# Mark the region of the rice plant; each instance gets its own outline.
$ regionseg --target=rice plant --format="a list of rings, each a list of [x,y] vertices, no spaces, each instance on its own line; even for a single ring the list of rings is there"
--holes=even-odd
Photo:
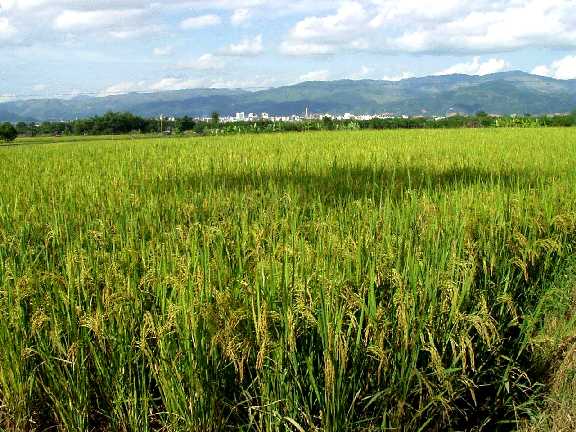
[[[569,129],[430,131],[365,131],[142,140],[122,138],[0,148],[3,177],[0,190],[0,426],[6,430],[119,431],[328,431],[510,430],[538,409],[547,361],[537,336],[552,313],[573,300],[555,282],[573,256],[576,234],[576,135]]]

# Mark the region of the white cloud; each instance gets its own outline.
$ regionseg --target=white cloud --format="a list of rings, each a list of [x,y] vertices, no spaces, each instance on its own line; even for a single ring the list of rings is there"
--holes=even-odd
[[[163,79],[154,82],[144,81],[124,82],[111,86],[100,92],[99,96],[103,97],[136,92],[148,92],[169,91],[203,87],[206,81],[199,79],[163,78]]]
[[[217,10],[232,11],[240,9],[249,9],[257,12],[260,11],[268,15],[272,14],[276,16],[289,14],[302,13],[313,13],[332,9],[334,4],[334,0],[317,0],[313,2],[309,0],[293,0],[281,3],[279,0],[165,0],[161,3],[157,3],[161,8],[175,10],[186,8],[194,10]]]
[[[195,16],[183,21],[182,26],[187,29],[202,28],[222,23],[221,13],[231,14],[230,21],[235,25],[246,23],[250,18],[271,19],[290,14],[299,14],[300,18],[284,38],[281,51],[290,55],[308,55],[332,53],[342,51],[367,51],[445,54],[479,54],[534,47],[553,48],[576,48],[576,0],[404,0],[400,2],[396,0],[293,0],[289,3],[273,0],[121,0],[1,0],[3,19],[0,25],[0,38],[6,40],[9,32],[14,37],[14,28],[18,28],[19,40],[28,44],[35,42],[46,42],[46,35],[55,29],[64,32],[78,32],[88,29],[112,28],[115,38],[146,37],[146,32],[136,32],[142,26],[160,26],[168,32],[171,28],[170,17],[181,16],[183,11],[192,11]],[[53,26],[38,26],[39,22],[52,22]],[[130,11],[139,15],[129,17]]]
[[[510,65],[503,59],[492,58],[484,62],[481,61],[480,57],[476,57],[470,62],[457,64],[437,73],[437,75],[465,74],[468,75],[479,75],[481,76],[500,72],[510,67]]]
[[[351,75],[351,79],[355,80],[359,80],[366,79],[371,76],[374,72],[374,68],[373,68],[363,65],[360,69],[360,70],[356,72]]]
[[[534,74],[544,76],[552,77],[558,79],[576,79],[576,56],[567,56],[563,58],[554,62],[550,65],[541,65],[536,67],[532,72]]]
[[[159,57],[170,56],[173,52],[173,47],[169,45],[161,47],[157,47],[153,49],[153,55]]]
[[[319,38],[329,40],[334,39],[338,40],[343,36],[352,32],[356,33],[358,30],[357,26],[365,23],[368,18],[368,14],[361,3],[354,1],[343,3],[335,14],[324,17],[309,17],[305,18],[296,24],[289,34],[291,38],[297,40],[305,40]]]
[[[279,82],[275,78],[271,78],[268,76],[256,76],[248,80],[244,78],[240,79],[227,79],[221,78],[212,80],[208,88],[218,88],[235,89],[256,90],[267,89],[277,84]]]
[[[107,34],[113,38],[123,40],[134,39],[161,32],[161,28],[157,26],[141,26],[139,27],[129,28],[118,30],[110,30]]]
[[[181,63],[177,66],[181,69],[188,69],[202,71],[222,69],[225,66],[225,62],[219,57],[209,53],[201,56],[197,59],[191,62]]]
[[[411,78],[413,78],[415,75],[409,72],[402,72],[401,74],[397,75],[389,75],[382,77],[382,80],[387,81],[392,81],[394,82],[403,80]]]
[[[572,0],[442,0],[405,0],[401,2],[390,0],[344,0],[334,13],[321,16],[307,16],[294,25],[284,42],[284,51],[294,56],[298,51],[289,47],[296,45],[312,44],[325,47],[324,51],[364,51],[390,53],[466,54],[491,53],[537,47],[545,48],[576,47],[576,2]]]
[[[313,56],[334,54],[337,50],[334,46],[326,44],[310,43],[305,43],[289,41],[284,41],[280,48],[280,52],[286,55],[293,56]]]
[[[54,21],[54,28],[61,31],[76,31],[107,28],[115,28],[143,15],[141,10],[134,9],[132,10],[107,10],[87,11],[65,10],[58,14]]]
[[[297,56],[324,55],[330,54],[347,45],[363,45],[359,35],[360,28],[366,25],[369,16],[363,5],[357,1],[348,1],[341,4],[335,14],[322,17],[307,17],[298,22],[291,30],[288,37],[281,46],[281,52],[288,55]]]
[[[231,23],[236,26],[239,26],[244,24],[250,20],[252,16],[252,12],[248,9],[236,9],[231,17]]]
[[[232,25],[246,24],[253,16],[261,20],[269,20],[291,14],[298,14],[299,18],[282,42],[280,51],[289,55],[322,55],[344,51],[362,51],[392,53],[468,54],[476,55],[535,47],[550,48],[576,48],[576,0],[404,0],[400,2],[396,0],[293,0],[289,3],[274,0],[132,0],[1,0],[3,21],[0,24],[0,38],[6,40],[14,37],[14,28],[18,29],[18,40],[28,44],[58,37],[54,29],[64,33],[103,29],[114,38],[147,37],[148,32],[137,30],[143,27],[158,26],[167,32],[171,31],[171,18],[189,10],[195,15],[181,22],[183,29],[204,28],[222,23],[221,14],[229,14]],[[52,22],[52,26],[37,26],[39,22]]]
[[[191,17],[186,19],[181,22],[180,27],[185,30],[198,29],[214,26],[221,24],[222,20],[218,15],[206,15]]]
[[[221,52],[222,55],[231,56],[255,56],[259,55],[264,51],[263,44],[263,38],[261,34],[253,38],[246,38],[241,41],[237,44],[232,44],[223,49]]]
[[[204,81],[201,79],[189,79],[169,78],[165,78],[157,82],[153,83],[149,86],[149,91],[170,91],[188,89],[192,88],[196,88],[203,85]]]
[[[157,81],[145,81],[123,82],[109,87],[99,93],[100,97],[130,93],[131,92],[140,92],[144,93],[148,92],[171,91],[188,89],[207,88],[215,89],[219,88],[236,89],[243,88],[248,90],[253,89],[269,88],[276,83],[277,80],[261,76],[257,76],[252,79],[243,79],[241,80],[227,79],[220,77],[194,78],[183,78],[169,77],[163,78]]]
[[[310,81],[326,81],[330,79],[330,72],[327,70],[316,70],[318,71],[313,71],[300,76],[299,80],[303,82]]]
[[[16,29],[6,17],[0,17],[0,40],[12,38],[16,33]]]
[[[138,38],[150,40],[160,34],[164,37],[184,38],[184,35],[175,33],[173,17],[182,17],[185,28],[201,28],[223,22],[221,17],[226,14],[232,23],[239,25],[246,24],[254,17],[264,20],[282,19],[289,14],[316,13],[333,9],[333,0],[317,0],[312,3],[307,0],[293,0],[279,8],[277,0],[78,0],[0,0],[0,47],[17,46],[25,47],[40,46],[49,50],[65,45],[70,46],[115,44],[114,39],[126,40]],[[225,35],[230,29],[223,29]],[[189,20],[184,19],[191,16]]]
[[[137,82],[123,82],[110,86],[101,92],[100,92],[99,96],[108,96],[128,93],[133,92],[145,91],[146,85],[146,81],[141,81]]]
[[[19,99],[13,94],[0,94],[0,103],[8,102],[13,101]]]
[[[534,68],[531,73],[535,75],[543,76],[548,77],[552,77],[554,74],[550,66],[542,65],[541,65]]]

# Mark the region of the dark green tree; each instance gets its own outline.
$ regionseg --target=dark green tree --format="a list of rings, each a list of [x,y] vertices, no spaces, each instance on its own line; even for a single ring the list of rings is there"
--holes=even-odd
[[[326,130],[333,130],[335,129],[335,125],[334,121],[331,117],[327,116],[326,116],[322,118],[323,129]]]
[[[14,126],[10,123],[4,123],[0,125],[0,139],[7,143],[12,142],[17,138],[18,134],[18,132]]]
[[[220,120],[220,114],[217,112],[213,112],[211,115],[211,121],[212,125],[216,126],[219,124]]]
[[[185,116],[185,117],[176,119],[175,124],[175,128],[178,133],[181,133],[195,129],[196,123],[191,117]]]
[[[205,122],[197,122],[194,128],[194,132],[199,135],[203,135],[205,132],[207,125]]]

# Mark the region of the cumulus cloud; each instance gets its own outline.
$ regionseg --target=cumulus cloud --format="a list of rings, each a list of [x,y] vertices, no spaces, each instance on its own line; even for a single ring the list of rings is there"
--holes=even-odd
[[[158,26],[142,26],[140,27],[128,28],[120,30],[109,30],[106,34],[113,38],[123,40],[134,39],[143,37],[148,36],[152,34],[159,33],[162,29]]]
[[[324,55],[347,51],[361,51],[391,53],[465,54],[478,55],[533,47],[554,48],[576,48],[576,2],[571,0],[435,0],[343,0],[336,2],[332,0],[293,0],[278,7],[277,0],[167,0],[163,1],[117,0],[2,0],[0,38],[13,37],[16,27],[22,40],[27,39],[27,43],[46,40],[46,34],[50,29],[65,33],[73,32],[82,35],[85,30],[113,27],[115,38],[145,37],[147,32],[136,32],[139,28],[155,26],[172,32],[171,17],[190,11],[196,15],[186,19],[181,23],[183,29],[204,28],[222,23],[222,13],[229,14],[232,25],[243,25],[256,15],[259,19],[269,19],[287,14],[298,14],[299,18],[280,43],[280,52],[289,55]],[[39,28],[37,22],[51,22],[51,27]]]
[[[134,92],[144,91],[146,87],[146,81],[141,81],[137,82],[122,82],[108,87],[98,94],[100,97],[109,96]]]
[[[189,79],[169,78],[165,78],[161,80],[153,83],[149,87],[149,91],[170,91],[186,89],[192,88],[196,88],[203,85],[204,81],[201,79]]]
[[[555,61],[550,65],[541,65],[536,67],[532,72],[533,74],[566,80],[569,79],[576,79],[576,56],[567,56],[559,60]]]
[[[181,22],[180,27],[185,30],[198,29],[209,27],[221,24],[222,20],[218,15],[209,14],[211,15],[206,15],[191,17],[186,19]]]
[[[333,0],[317,0],[313,3],[306,0],[293,0],[279,8],[277,0],[162,0],[74,0],[0,0],[0,41],[4,45],[41,45],[63,43],[73,38],[76,43],[81,43],[94,36],[111,36],[116,39],[146,38],[153,34],[174,32],[174,16],[186,18],[186,14],[194,14],[189,19],[183,19],[184,30],[208,27],[222,22],[221,14],[230,14],[231,22],[235,25],[245,24],[256,14],[269,20],[290,14],[312,13],[329,10],[333,7]]]
[[[401,81],[405,79],[407,79],[415,77],[415,75],[409,72],[402,72],[401,74],[395,75],[387,75],[381,78],[385,81],[390,81],[394,82]]]
[[[0,94],[0,103],[8,102],[12,101],[17,100],[17,99],[16,95],[12,94]]]
[[[465,74],[468,75],[479,75],[481,76],[500,72],[511,67],[504,59],[492,58],[484,62],[481,61],[480,57],[476,57],[470,62],[457,64],[437,73],[437,75]]]
[[[140,93],[150,92],[179,90],[203,87],[205,83],[205,81],[201,79],[175,78],[170,77],[155,81],[132,81],[122,82],[109,87],[102,91],[99,95],[100,97],[139,92]]]
[[[219,77],[190,78],[186,77],[167,77],[154,81],[128,81],[119,83],[108,87],[98,94],[102,97],[137,92],[144,93],[148,92],[171,91],[190,89],[207,88],[213,89],[218,88],[237,89],[241,88],[251,90],[264,88],[268,88],[276,83],[276,79],[259,76],[257,76],[252,79],[246,80],[247,79],[238,80]]]
[[[142,10],[133,10],[103,11],[86,11],[64,10],[54,19],[54,28],[61,31],[74,31],[90,29],[105,28],[115,27],[130,20],[138,17],[142,15]]]
[[[183,20],[184,30],[208,27],[222,22],[219,12],[230,14],[231,22],[235,25],[245,24],[255,15],[271,19],[288,14],[317,12],[327,10],[333,7],[333,0],[317,0],[312,3],[307,0],[294,0],[279,8],[277,0],[167,0],[161,1],[121,0],[0,0],[0,40],[4,43],[31,45],[64,42],[72,37],[79,43],[96,34],[103,36],[111,36],[117,39],[125,39],[137,37],[147,38],[152,32],[141,29],[154,29],[153,33],[174,32],[173,17],[192,12],[195,15]],[[39,22],[49,24],[39,26]]]
[[[374,68],[369,67],[364,65],[362,65],[359,71],[356,72],[352,74],[350,78],[354,80],[359,80],[366,79],[371,76],[374,72]]]
[[[327,55],[334,54],[337,50],[337,48],[331,45],[326,44],[298,42],[290,41],[284,41],[280,48],[281,53],[291,56],[310,56]]]
[[[188,69],[201,71],[214,70],[222,69],[225,65],[225,62],[219,57],[209,53],[203,55],[191,62],[181,63],[178,65],[180,69]]]
[[[12,38],[16,34],[16,30],[15,28],[8,19],[4,17],[0,17],[0,40]]]
[[[304,74],[299,77],[299,80],[303,82],[310,81],[326,81],[330,79],[330,72],[327,70],[319,70],[315,71],[312,71],[308,73]]]
[[[231,23],[236,26],[239,26],[244,24],[248,22],[252,16],[252,11],[248,9],[236,9],[231,17]]]
[[[221,49],[221,54],[227,56],[255,56],[259,55],[264,52],[263,43],[263,39],[262,35],[258,35],[253,38],[246,38],[242,40],[237,44],[231,44],[222,50]]]
[[[241,9],[247,9],[257,11],[262,11],[267,14],[282,15],[297,13],[311,13],[333,9],[334,0],[317,0],[313,2],[309,0],[293,0],[279,4],[279,0],[165,0],[162,4],[162,8],[167,8],[175,10],[185,8],[197,10],[222,10],[233,11]]]
[[[209,88],[241,89],[252,91],[267,89],[278,84],[278,80],[276,78],[272,78],[268,76],[256,76],[250,79],[224,79],[226,78],[213,79],[208,87]]]
[[[171,55],[173,52],[173,47],[169,45],[167,46],[153,48],[153,55],[158,57],[162,57]]]
[[[340,40],[343,35],[358,32],[358,25],[364,25],[369,16],[361,3],[355,1],[344,3],[335,14],[323,17],[309,17],[305,18],[296,24],[290,32],[290,36],[294,39],[299,40],[303,40],[320,38],[326,40]]]
[[[555,48],[562,47],[576,47],[576,3],[572,0],[557,0],[546,2],[539,0],[447,0],[440,2],[436,0],[404,0],[400,2],[389,0],[348,0],[343,2],[335,12],[319,16],[307,16],[294,25],[284,42],[284,51],[294,54],[298,51],[290,47],[297,45],[313,44],[323,46],[325,51],[351,51],[365,51],[392,53],[464,54],[498,52],[533,47]]]

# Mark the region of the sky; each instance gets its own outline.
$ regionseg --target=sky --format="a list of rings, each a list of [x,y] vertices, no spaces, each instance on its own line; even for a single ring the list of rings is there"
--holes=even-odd
[[[480,75],[511,70],[519,70],[560,79],[576,79],[576,0],[200,0],[0,0],[0,101],[42,97],[71,97],[82,94],[102,96],[137,91],[157,91],[190,88],[240,88],[254,90],[314,80],[363,79],[397,80],[417,76],[458,73]]]

